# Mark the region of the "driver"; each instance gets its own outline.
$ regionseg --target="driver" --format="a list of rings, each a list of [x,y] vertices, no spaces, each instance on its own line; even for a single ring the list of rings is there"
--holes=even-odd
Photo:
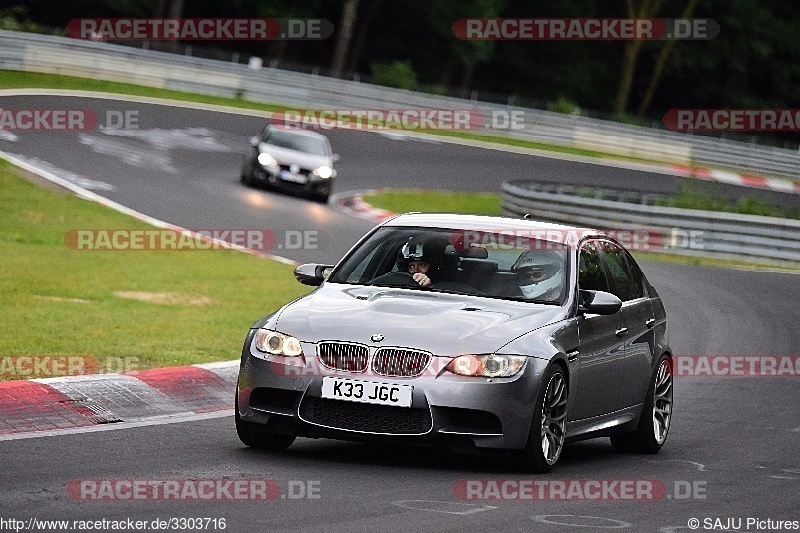
[[[560,297],[562,281],[563,257],[559,252],[530,250],[521,254],[512,266],[511,270],[516,274],[518,287],[522,296],[527,299],[535,299],[554,300]]]
[[[423,287],[430,287],[432,284],[431,276],[435,276],[440,267],[431,243],[425,244],[412,237],[404,245],[398,253],[397,264],[399,271],[411,273],[413,280]]]

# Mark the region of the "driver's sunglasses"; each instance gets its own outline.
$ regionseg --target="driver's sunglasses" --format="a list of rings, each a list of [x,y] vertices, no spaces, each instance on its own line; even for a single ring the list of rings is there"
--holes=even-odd
[[[544,279],[547,275],[546,271],[539,269],[531,269],[533,270],[528,270],[523,273],[525,276],[535,280],[539,280]]]

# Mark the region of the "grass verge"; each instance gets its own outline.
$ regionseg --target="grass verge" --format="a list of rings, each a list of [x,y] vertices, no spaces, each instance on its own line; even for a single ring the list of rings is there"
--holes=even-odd
[[[690,182],[680,186],[677,193],[658,202],[657,205],[672,207],[724,212],[784,218],[800,219],[800,209],[792,207],[776,205],[763,195],[758,193],[744,196],[735,201],[730,200],[716,193],[712,183]]]
[[[438,190],[389,190],[363,196],[364,201],[373,206],[396,213],[400,213],[412,211],[427,212],[444,212],[485,215],[497,215],[501,214],[500,203],[500,195],[492,193],[466,193]]]
[[[376,207],[397,213],[412,211],[429,212],[444,212],[493,215],[501,214],[500,201],[501,195],[493,193],[479,193],[426,190],[389,190],[363,196],[366,202]],[[682,186],[677,194],[666,198],[659,205],[682,208],[729,212],[733,213],[799,219],[800,210],[772,204],[764,196],[754,195],[745,196],[734,202],[714,194],[708,184],[690,184]]]
[[[42,188],[24,179],[17,168],[0,159],[0,228],[0,275],[4,280],[0,287],[0,318],[5,334],[0,336],[0,363],[9,356],[75,355],[95,358],[99,364],[109,358],[131,358],[137,368],[172,366],[238,358],[246,330],[255,320],[308,290],[294,280],[291,266],[231,250],[149,251],[80,251],[67,248],[64,235],[71,229],[149,229],[153,227],[104,207],[63,192]],[[154,293],[157,301],[144,301],[115,294],[122,291]],[[14,372],[0,371],[0,379],[15,379]],[[158,295],[165,295],[166,303],[157,303]]]
[[[0,70],[0,89],[44,88],[53,89],[91,91],[169,99],[197,103],[209,104],[271,112],[281,109],[286,109],[286,106],[259,103],[237,98],[230,98],[143,86],[125,83],[51,74],[25,72],[6,70]]]

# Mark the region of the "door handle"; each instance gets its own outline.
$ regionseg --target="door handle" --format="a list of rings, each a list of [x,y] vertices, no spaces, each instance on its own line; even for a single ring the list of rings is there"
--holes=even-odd
[[[627,334],[628,330],[628,328],[627,327],[623,327],[616,330],[615,333],[616,336],[623,336]]]
[[[649,318],[645,323],[645,324],[648,328],[652,327],[655,323],[655,318]]]

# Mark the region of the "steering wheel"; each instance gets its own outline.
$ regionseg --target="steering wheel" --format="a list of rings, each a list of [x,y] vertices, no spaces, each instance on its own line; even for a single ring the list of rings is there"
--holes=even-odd
[[[417,281],[413,279],[413,273],[398,271],[388,273],[375,278],[369,282],[369,285],[390,286],[402,286],[408,288],[429,288],[427,287],[422,287]]]

